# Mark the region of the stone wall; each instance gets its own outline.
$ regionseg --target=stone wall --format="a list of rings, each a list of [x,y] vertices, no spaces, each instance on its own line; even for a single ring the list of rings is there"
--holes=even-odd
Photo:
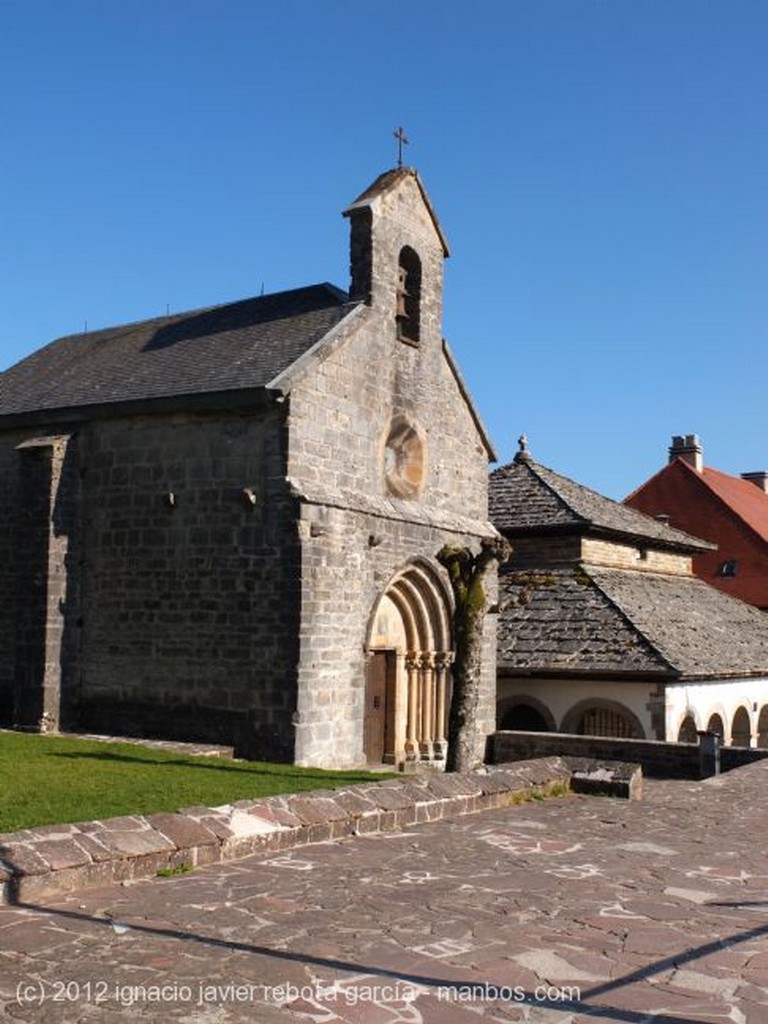
[[[490,760],[497,765],[552,756],[589,758],[600,760],[621,760],[641,764],[644,774],[650,777],[681,778],[699,778],[699,748],[697,744],[582,736],[534,732],[505,731],[495,733],[490,744]],[[768,757],[768,750],[750,750],[745,748],[723,747],[720,753],[722,770],[730,770]]]
[[[279,412],[275,409],[265,417],[241,415],[150,417],[104,421],[90,429],[82,444],[85,513],[82,683],[79,719],[86,728],[146,732],[192,739],[233,742],[252,757],[292,757],[291,715],[295,700],[295,536],[290,526],[292,509],[286,499]]]
[[[592,538],[584,538],[582,542],[582,556],[585,563],[616,568],[676,575],[692,575],[692,557],[628,544],[623,544]]]
[[[19,483],[14,558],[17,602],[21,597],[15,628],[17,642],[14,687],[13,723],[19,727],[41,731],[54,731],[71,723],[78,679],[80,568],[81,560],[79,519],[80,475],[78,468],[76,439],[68,435],[38,437],[24,442],[17,448]]]
[[[362,763],[363,711],[366,645],[373,609],[393,575],[418,554],[434,563],[434,555],[450,537],[441,531],[413,524],[316,506],[305,506],[302,511],[301,533],[303,541],[302,574],[302,611],[300,635],[299,701],[297,719],[297,759],[299,763],[342,766]],[[487,736],[493,731],[495,715],[495,615],[488,615],[485,621],[484,678],[481,696],[477,750],[482,758]],[[451,539],[477,546],[476,538],[451,535]],[[369,542],[372,536],[379,542],[373,548]]]
[[[77,654],[78,650],[80,535],[77,512],[80,487],[76,440],[66,434],[29,435],[11,433],[5,436],[0,447],[2,546],[0,580],[0,721],[36,731],[56,730],[70,720],[77,683]]]
[[[14,684],[17,639],[16,632],[16,616],[19,600],[16,575],[16,538],[18,510],[20,506],[20,488],[19,457],[15,447],[25,438],[22,432],[11,432],[0,437],[0,723],[11,726],[13,718]]]
[[[539,566],[546,564],[555,565],[561,563],[581,562],[592,565],[676,575],[690,575],[692,571],[692,559],[687,556],[626,543],[575,535],[543,538],[535,536],[514,538],[513,542],[514,552],[512,565],[516,568],[524,568],[530,565]]]
[[[0,514],[4,549],[0,577],[0,698],[5,723],[78,727],[90,730],[231,742],[253,757],[292,759],[298,610],[298,535],[294,520],[297,504],[286,492],[282,406],[276,405],[265,415],[209,414],[106,419],[80,425],[66,456],[38,443],[16,451],[35,437],[31,432],[8,434],[0,452],[4,488]],[[56,674],[61,672],[60,721],[55,704]],[[20,685],[16,712],[13,707],[14,676]]]

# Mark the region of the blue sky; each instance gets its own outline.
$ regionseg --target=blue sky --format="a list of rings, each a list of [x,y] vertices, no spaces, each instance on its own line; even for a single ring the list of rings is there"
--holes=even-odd
[[[503,461],[510,459],[524,430],[536,459],[613,497],[623,496],[663,465],[672,433],[700,433],[707,463],[731,473],[768,468],[767,357],[768,209],[768,5],[762,0],[356,0],[3,0],[0,4],[0,297],[0,369],[57,336],[113,324],[326,280],[347,287],[348,275],[346,205],[397,157],[392,131],[402,123],[411,139],[405,160],[419,169],[453,250],[447,266],[444,329]]]

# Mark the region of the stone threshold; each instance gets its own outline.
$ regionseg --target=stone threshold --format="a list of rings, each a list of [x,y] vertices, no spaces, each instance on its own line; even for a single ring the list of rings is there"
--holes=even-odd
[[[640,796],[641,774],[638,766],[553,756],[489,768],[466,774],[425,774],[331,790],[318,790],[239,802],[218,807],[193,806],[174,812],[119,817],[82,823],[44,826],[0,835],[0,903],[10,904],[66,894],[83,888],[150,878],[161,872],[181,871],[261,853],[274,854],[305,845],[370,833],[405,828],[451,816],[507,806],[554,792],[592,792],[635,798]],[[596,786],[592,788],[583,780],[597,773]]]

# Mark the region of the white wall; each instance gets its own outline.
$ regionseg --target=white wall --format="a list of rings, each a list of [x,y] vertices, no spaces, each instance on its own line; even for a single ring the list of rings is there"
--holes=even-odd
[[[535,698],[546,706],[555,718],[558,731],[562,731],[562,722],[569,710],[584,700],[604,700],[623,705],[639,719],[645,734],[644,738],[653,739],[650,714],[648,707],[651,692],[656,689],[656,683],[551,679],[499,678],[497,688],[497,702],[508,698],[527,695]]]
[[[768,678],[756,679],[715,680],[693,683],[668,684],[666,688],[666,723],[667,739],[676,740],[680,726],[686,714],[691,714],[696,723],[697,729],[706,729],[711,714],[719,714],[725,726],[724,743],[730,744],[732,736],[731,732],[734,714],[741,705],[749,715],[752,736],[751,747],[758,744],[758,724],[760,712],[763,707],[768,707]]]
[[[687,714],[691,714],[699,731],[705,729],[712,714],[720,714],[725,730],[724,743],[731,744],[733,718],[738,708],[743,707],[748,714],[751,731],[751,746],[757,746],[762,729],[763,745],[768,746],[768,678],[717,680],[690,683],[667,683],[664,688],[665,720],[665,740],[677,741],[681,723]],[[545,705],[554,717],[558,731],[562,731],[563,720],[570,709],[584,700],[610,701],[631,711],[639,720],[648,739],[654,739],[649,704],[659,685],[655,682],[622,682],[612,681],[515,678],[499,678],[497,688],[497,702],[501,703],[515,697],[531,697]],[[765,707],[763,722],[758,728],[760,712]]]

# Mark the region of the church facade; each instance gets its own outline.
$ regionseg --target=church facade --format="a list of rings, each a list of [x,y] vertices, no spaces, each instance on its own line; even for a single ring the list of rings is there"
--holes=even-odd
[[[441,331],[442,286],[447,244],[421,180],[412,168],[386,172],[349,207],[351,280],[350,293],[323,284],[60,339],[4,372],[0,382],[0,723],[35,730],[71,729],[231,743],[246,756],[322,766],[444,761],[453,646],[450,588],[435,555],[445,543],[474,546],[495,533],[487,518],[487,464],[494,454]],[[476,743],[479,759],[495,721],[495,616],[487,616],[483,683]]]

